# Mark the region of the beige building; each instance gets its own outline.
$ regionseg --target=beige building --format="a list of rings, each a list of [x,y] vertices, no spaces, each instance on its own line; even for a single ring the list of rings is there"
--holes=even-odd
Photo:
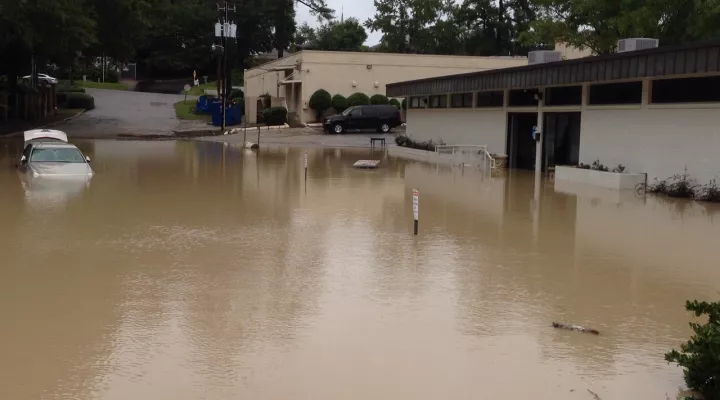
[[[246,71],[244,84],[248,122],[256,122],[258,97],[268,93],[273,99],[273,105],[286,105],[290,113],[296,113],[302,122],[313,122],[316,118],[313,110],[308,107],[309,98],[317,89],[326,89],[331,95],[340,94],[346,97],[356,92],[361,92],[371,96],[375,94],[385,94],[387,84],[406,80],[481,71],[527,65],[527,57],[482,57],[350,52],[341,52],[305,50]]]
[[[540,164],[543,169],[560,165],[590,164],[597,160],[611,168],[622,164],[631,173],[646,174],[649,181],[667,178],[685,171],[702,184],[720,176],[720,41],[662,47],[467,74],[401,82],[388,85],[387,96],[408,97],[407,134],[417,141],[440,140],[450,145],[468,145],[487,146],[489,152],[508,156],[508,165],[513,168],[534,170],[540,143]],[[542,135],[532,135],[535,128]]]

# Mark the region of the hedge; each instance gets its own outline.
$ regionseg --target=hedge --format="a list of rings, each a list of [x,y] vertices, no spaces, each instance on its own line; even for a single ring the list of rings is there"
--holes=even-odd
[[[287,117],[288,111],[285,107],[272,107],[264,110],[262,114],[263,120],[268,126],[284,125],[287,121]]]
[[[58,93],[65,92],[70,92],[85,93],[85,88],[72,86],[59,86],[61,85],[57,86],[57,91]]]
[[[391,99],[389,102],[389,104],[394,106],[399,109],[401,108],[401,103],[396,99]]]
[[[348,106],[370,105],[370,100],[368,96],[363,93],[359,93],[355,93],[348,97]]]
[[[94,99],[92,96],[84,93],[74,92],[59,92],[56,96],[57,100],[59,104],[64,104],[65,108],[69,108],[91,110],[95,108]]]
[[[336,95],[332,97],[331,103],[332,107],[333,108],[339,113],[341,113],[348,108],[348,99],[340,94],[336,94]]]
[[[387,97],[381,94],[377,94],[370,97],[370,104],[377,105],[385,105],[389,104],[389,101]]]
[[[401,106],[403,110],[407,110],[407,100],[408,99],[404,98],[401,103]]]

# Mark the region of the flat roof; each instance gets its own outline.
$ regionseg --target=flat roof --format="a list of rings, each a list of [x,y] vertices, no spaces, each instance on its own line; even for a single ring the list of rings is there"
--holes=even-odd
[[[557,86],[595,82],[604,82],[720,72],[720,40],[713,41],[662,47],[630,52],[615,53],[556,62],[499,69],[399,82],[388,84],[386,89],[388,97],[397,97],[479,91],[514,89],[524,89],[548,86]]]

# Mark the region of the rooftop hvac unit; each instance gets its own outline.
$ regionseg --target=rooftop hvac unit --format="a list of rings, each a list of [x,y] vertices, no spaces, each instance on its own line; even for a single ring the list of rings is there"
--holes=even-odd
[[[641,50],[659,47],[659,39],[645,38],[628,38],[626,39],[622,39],[618,41],[618,52],[625,52]]]
[[[552,62],[562,61],[562,52],[558,51],[548,51],[543,50],[539,51],[532,51],[528,53],[528,62],[530,65],[535,64],[547,63]]]

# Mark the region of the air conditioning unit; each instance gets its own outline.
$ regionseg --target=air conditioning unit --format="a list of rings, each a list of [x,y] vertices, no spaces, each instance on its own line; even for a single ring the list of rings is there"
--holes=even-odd
[[[659,45],[659,39],[645,38],[626,38],[618,41],[618,52],[625,52],[641,50],[653,48],[657,48]]]
[[[539,51],[532,51],[528,53],[528,64],[532,65],[552,62],[562,61],[562,52],[558,51],[546,51],[543,50]]]

